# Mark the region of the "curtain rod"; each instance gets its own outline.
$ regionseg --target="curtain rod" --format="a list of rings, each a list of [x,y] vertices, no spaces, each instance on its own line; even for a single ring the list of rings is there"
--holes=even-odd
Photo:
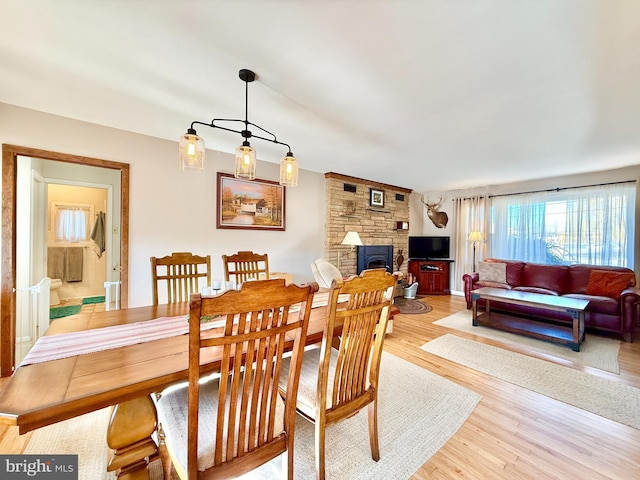
[[[525,192],[513,193],[504,194],[490,195],[487,197],[490,198],[508,196],[526,194],[548,192],[557,192],[565,190],[585,188],[611,185],[629,183],[636,183],[636,180],[628,180],[626,181],[621,181],[604,183],[587,185],[578,186],[572,187],[566,187],[542,190],[529,191]]]
[[[487,198],[491,198],[509,196],[526,194],[548,192],[557,192],[565,190],[574,189],[594,187],[628,183],[636,183],[636,180],[628,180],[624,181],[621,181],[604,183],[587,185],[578,186],[572,187],[559,187],[552,189],[547,189],[512,193],[491,195],[487,195]],[[465,197],[461,200],[470,200],[474,197]]]
[[[563,187],[549,188],[545,190],[533,190],[526,192],[505,193],[501,193],[497,195],[487,195],[487,198],[505,197],[509,197],[512,195],[525,195],[529,193],[556,192],[563,190],[571,190],[577,188],[602,187],[609,185],[618,185],[622,183],[636,183],[636,180],[623,180],[619,182],[596,183],[589,185],[582,185],[575,187]],[[462,200],[472,200],[476,197],[463,197]],[[455,197],[450,200],[455,200]],[[482,194],[478,196],[482,196]]]

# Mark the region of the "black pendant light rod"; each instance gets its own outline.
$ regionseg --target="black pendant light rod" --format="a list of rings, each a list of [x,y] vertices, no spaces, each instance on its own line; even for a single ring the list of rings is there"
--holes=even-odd
[[[194,126],[199,125],[207,126],[212,128],[219,129],[239,134],[246,140],[242,144],[248,145],[248,138],[255,138],[277,144],[286,146],[288,150],[287,155],[292,156],[290,144],[285,143],[277,140],[276,135],[254,123],[248,121],[248,83],[255,81],[255,73],[246,69],[239,70],[239,78],[245,82],[245,120],[233,119],[214,119],[209,123],[197,121],[193,121],[187,133],[196,134]],[[242,122],[245,126],[244,130],[237,130],[215,124],[217,122]],[[269,138],[262,136],[253,134],[248,130],[249,126],[255,127],[274,138]]]

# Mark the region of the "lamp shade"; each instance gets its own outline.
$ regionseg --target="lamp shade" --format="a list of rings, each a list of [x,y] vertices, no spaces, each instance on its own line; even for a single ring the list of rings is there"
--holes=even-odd
[[[475,242],[481,242],[483,241],[483,237],[480,231],[471,231],[468,238],[468,241]]]
[[[298,162],[291,152],[288,152],[287,155],[282,158],[280,162],[280,185],[284,186],[288,186],[292,187],[297,186],[298,182]]]
[[[359,246],[363,245],[358,233],[354,231],[348,231],[341,243],[343,245],[351,246],[351,247],[355,246]]]
[[[185,134],[180,137],[179,148],[179,163],[181,170],[185,171],[200,172],[204,171],[204,154],[205,156],[204,140],[197,135],[194,129],[189,129]]]
[[[243,145],[237,146],[235,154],[235,178],[243,178],[251,180],[255,179],[256,163],[256,157],[255,150],[250,146],[248,142],[243,142]]]

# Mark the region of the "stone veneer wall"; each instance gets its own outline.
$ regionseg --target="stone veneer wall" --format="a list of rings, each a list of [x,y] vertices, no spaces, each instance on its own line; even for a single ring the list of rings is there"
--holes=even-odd
[[[325,231],[325,258],[340,269],[343,275],[357,274],[357,247],[350,251],[350,247],[341,245],[342,240],[348,231],[357,231],[364,245],[393,245],[394,266],[393,271],[397,270],[396,260],[401,249],[405,260],[399,269],[406,274],[407,268],[408,229],[396,230],[397,221],[409,222],[409,205],[410,189],[389,185],[330,172],[325,174],[326,184],[327,213]],[[369,205],[370,187],[384,191],[384,207],[373,207]],[[355,192],[345,190],[345,185],[351,188],[355,187]]]

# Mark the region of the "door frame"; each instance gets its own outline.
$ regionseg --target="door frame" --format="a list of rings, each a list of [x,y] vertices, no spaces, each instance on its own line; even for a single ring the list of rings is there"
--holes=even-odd
[[[2,144],[2,218],[1,237],[2,241],[1,256],[2,265],[0,283],[0,377],[11,376],[15,368],[16,306],[15,284],[16,280],[16,240],[17,156],[22,156],[119,170],[121,177],[121,264],[122,270],[120,275],[121,287],[120,304],[122,309],[128,306],[128,255],[129,233],[129,164],[100,159],[13,145]]]

